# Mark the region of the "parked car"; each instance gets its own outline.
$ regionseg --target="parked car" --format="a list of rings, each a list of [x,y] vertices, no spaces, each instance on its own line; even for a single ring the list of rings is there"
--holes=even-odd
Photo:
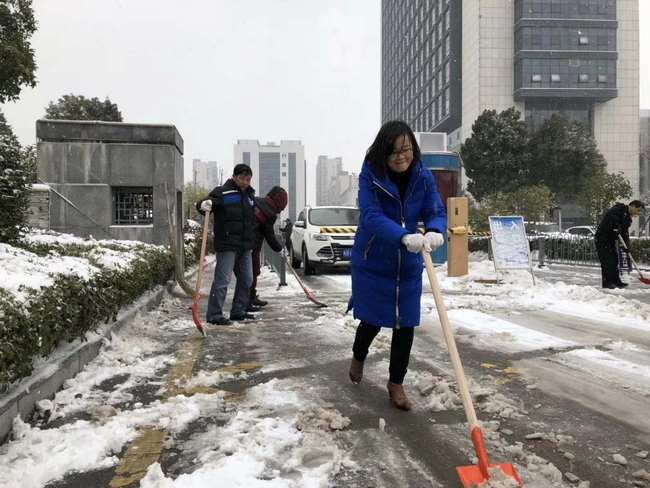
[[[291,262],[295,269],[304,264],[304,273],[308,275],[317,273],[317,268],[323,265],[338,266],[349,266],[352,248],[360,213],[357,207],[331,206],[320,206],[318,207],[307,207],[300,212],[293,226],[291,237]]]
[[[526,235],[542,235],[555,234],[559,232],[559,224],[552,222],[530,221],[525,222]]]
[[[564,232],[571,235],[575,235],[587,237],[591,237],[595,236],[596,231],[593,226],[574,226],[566,229]]]

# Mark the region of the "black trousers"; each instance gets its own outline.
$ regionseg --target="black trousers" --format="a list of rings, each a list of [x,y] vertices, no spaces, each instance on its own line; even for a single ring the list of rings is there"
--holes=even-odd
[[[393,329],[391,344],[389,374],[390,382],[398,384],[402,384],[404,378],[407,371],[414,334],[414,327],[406,327],[408,328]],[[367,356],[369,348],[373,340],[381,329],[381,327],[374,326],[361,322],[357,328],[353,348],[353,354],[355,359],[359,361],[364,361]]]
[[[602,282],[602,286],[605,287],[609,285],[615,285],[621,282],[618,266],[618,257],[616,247],[613,242],[608,242],[596,241],[596,246],[599,259],[601,264]]]

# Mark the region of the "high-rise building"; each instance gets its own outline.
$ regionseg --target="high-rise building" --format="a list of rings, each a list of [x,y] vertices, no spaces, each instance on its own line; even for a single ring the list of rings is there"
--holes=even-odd
[[[330,158],[325,155],[318,156],[316,171],[316,205],[329,205],[333,204],[330,200],[330,186],[335,177],[342,172],[342,158],[340,157]]]
[[[293,222],[306,203],[306,168],[304,155],[305,151],[303,144],[298,140],[281,140],[279,144],[272,142],[262,145],[256,140],[250,140],[240,139],[234,146],[234,163],[244,163],[250,165],[253,171],[252,185],[255,189],[258,196],[265,196],[273,186],[281,186],[288,191],[288,205],[281,215],[282,219],[289,217]]]
[[[354,206],[358,206],[358,174],[341,171],[331,181],[328,193],[329,197],[328,205]]]
[[[416,131],[448,132],[450,146],[455,149],[470,135],[473,122],[486,109],[504,110],[516,106],[531,127],[536,127],[545,119],[556,113],[585,124],[594,136],[611,172],[622,171],[630,181],[635,192],[639,192],[639,0],[451,0],[382,0],[382,120],[403,119]]]
[[[192,164],[193,171],[192,174],[192,185],[197,186],[210,190],[223,183],[223,170],[218,165],[216,161],[204,161],[200,159],[193,159]]]

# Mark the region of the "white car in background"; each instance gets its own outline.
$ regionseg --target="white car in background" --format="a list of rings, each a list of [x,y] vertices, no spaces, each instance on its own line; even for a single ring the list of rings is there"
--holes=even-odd
[[[566,229],[563,233],[585,237],[594,237],[596,232],[595,228],[592,226],[574,226]]]
[[[325,265],[336,266],[349,266],[354,238],[359,220],[360,211],[357,207],[337,206],[321,206],[317,207],[307,207],[300,212],[293,226],[291,236],[291,262],[294,268],[298,268],[302,263],[306,275],[316,274],[318,267]]]

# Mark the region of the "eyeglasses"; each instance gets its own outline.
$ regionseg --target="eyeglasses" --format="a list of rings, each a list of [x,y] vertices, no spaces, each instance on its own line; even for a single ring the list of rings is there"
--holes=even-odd
[[[397,159],[401,156],[406,156],[407,154],[412,152],[412,148],[410,147],[405,147],[407,148],[403,148],[399,151],[395,151],[391,153],[390,152],[389,158],[392,159]]]

